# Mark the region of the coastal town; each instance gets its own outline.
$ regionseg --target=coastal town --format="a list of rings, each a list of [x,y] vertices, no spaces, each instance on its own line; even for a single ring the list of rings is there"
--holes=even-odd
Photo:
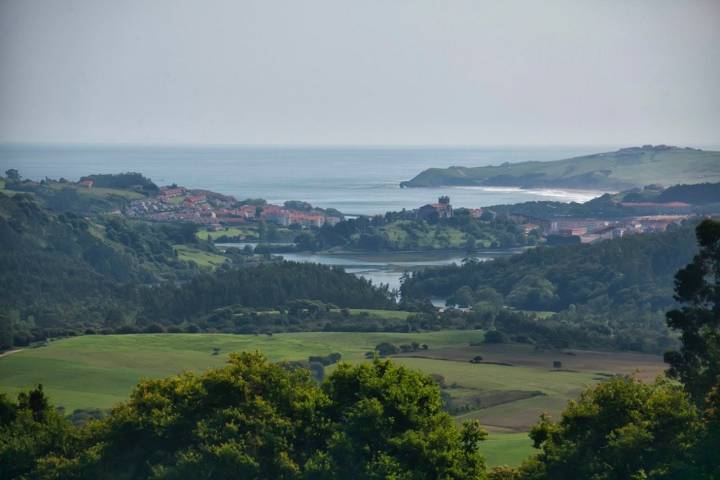
[[[535,232],[549,244],[591,243],[597,241],[623,237],[628,235],[663,232],[671,225],[677,225],[697,215],[693,213],[645,215],[630,215],[620,218],[570,217],[536,217],[515,213],[503,213],[504,217],[519,225],[526,235]],[[434,221],[452,218],[455,212],[447,195],[439,198],[437,203],[424,205],[415,211],[416,219]],[[494,220],[499,214],[491,208],[464,209],[473,219]],[[663,209],[683,209],[690,206],[676,202],[664,205],[645,203],[643,207],[659,207]],[[624,204],[629,210],[637,205]]]
[[[239,201],[234,197],[205,190],[191,189],[175,185],[159,187],[158,195],[132,201],[120,212],[126,217],[161,222],[191,222],[202,226],[210,231],[243,224],[250,224],[262,221],[284,227],[295,226],[307,228],[319,228],[325,225],[334,226],[346,218],[337,210],[316,208],[305,202],[289,201],[281,205],[272,204],[257,200]],[[411,212],[414,218],[432,223],[453,218],[455,212],[464,210],[474,219],[491,221],[500,215],[516,224],[527,235],[533,232],[550,244],[588,243],[631,235],[664,231],[671,225],[677,225],[696,215],[692,213],[648,215],[631,215],[621,218],[575,217],[552,217],[540,218],[514,213],[499,213],[490,208],[453,209],[448,196],[441,196],[437,202],[424,205]],[[79,182],[84,188],[92,188],[92,182]],[[669,205],[668,208],[679,209],[684,205]]]
[[[316,208],[304,202],[286,202],[282,205],[269,204],[263,201],[240,202],[234,197],[204,190],[187,189],[179,185],[160,187],[159,193],[155,196],[130,202],[121,212],[127,217],[162,222],[190,222],[212,229],[258,221],[264,221],[282,226],[298,225],[304,227],[321,227],[326,224],[334,225],[343,220],[343,216],[338,212],[330,212]]]

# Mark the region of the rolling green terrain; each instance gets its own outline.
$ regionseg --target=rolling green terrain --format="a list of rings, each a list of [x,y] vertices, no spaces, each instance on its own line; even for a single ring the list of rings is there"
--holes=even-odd
[[[407,300],[437,297],[446,298],[452,304],[473,307],[473,313],[481,321],[483,313],[496,318],[492,325],[508,334],[530,336],[537,342],[550,340],[555,345],[577,345],[587,348],[607,348],[653,352],[662,352],[675,342],[665,326],[665,312],[675,305],[672,295],[674,274],[697,253],[694,231],[689,225],[654,234],[635,235],[589,244],[535,248],[516,255],[499,258],[491,262],[468,262],[462,265],[439,266],[416,272],[402,284],[402,297]],[[522,321],[509,315],[513,311],[543,312],[544,322]]]
[[[199,240],[207,241],[209,239],[215,239],[222,236],[248,238],[257,238],[257,230],[249,228],[226,227],[216,231],[210,231],[206,229],[201,229],[195,234]]]
[[[195,263],[199,267],[212,270],[222,265],[227,261],[227,257],[216,253],[206,251],[186,245],[175,245],[174,248],[178,255],[178,259]]]
[[[459,420],[477,418],[493,432],[483,450],[491,464],[517,464],[531,452],[530,442],[525,432],[543,410],[557,416],[568,400],[577,396],[580,390],[607,377],[611,373],[627,373],[637,365],[645,371],[659,372],[663,365],[657,356],[616,354],[604,356],[588,352],[562,357],[570,368],[560,371],[550,369],[551,359],[563,355],[558,352],[534,352],[531,347],[519,345],[469,347],[470,343],[482,342],[482,331],[443,331],[428,333],[334,333],[324,332],[263,335],[181,334],[84,336],[50,342],[48,346],[17,351],[0,358],[0,391],[12,394],[41,382],[54,405],[63,406],[68,414],[76,409],[107,408],[126,399],[135,383],[142,378],[158,378],[187,370],[198,371],[223,364],[230,352],[260,350],[274,360],[304,360],[311,355],[327,355],[333,352],[342,353],[342,360],[353,362],[365,361],[365,354],[383,341],[398,344],[414,342],[428,345],[430,349],[403,356],[392,356],[394,360],[411,368],[442,376],[445,384],[444,396],[490,403],[484,408],[475,408],[458,416]],[[491,361],[502,363],[516,362],[511,366],[488,363],[474,364],[467,360],[480,351]],[[521,395],[529,390],[534,396]],[[592,365],[583,365],[583,357]]]
[[[670,185],[720,181],[720,152],[663,146],[645,146],[621,149],[617,151],[547,162],[530,161],[510,164],[506,163],[498,166],[433,168],[425,170],[409,181],[400,183],[404,187],[425,187],[451,185],[483,186],[553,187],[615,190],[652,184]]]

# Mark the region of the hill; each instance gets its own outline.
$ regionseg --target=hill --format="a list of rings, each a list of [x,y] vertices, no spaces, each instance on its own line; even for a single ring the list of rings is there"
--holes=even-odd
[[[464,306],[473,306],[473,314],[482,320],[483,315],[494,317],[495,326],[508,333],[553,340],[551,335],[559,335],[567,326],[582,327],[582,332],[574,332],[570,342],[579,342],[581,334],[593,335],[599,345],[601,337],[613,339],[616,348],[652,351],[663,351],[669,343],[664,317],[666,311],[673,307],[673,277],[676,271],[692,259],[697,250],[692,228],[686,226],[663,233],[634,236],[581,245],[536,248],[517,255],[486,262],[468,262],[461,266],[451,265],[416,272],[402,284],[403,300],[437,297],[448,298],[449,303]],[[515,319],[507,314],[512,311],[553,312],[538,322]]]
[[[532,161],[516,163],[505,163],[498,166],[470,167],[454,166],[446,168],[433,168],[425,170],[412,179],[401,183],[401,187],[470,186],[513,186],[525,188],[538,188],[542,187],[611,190],[619,190],[651,184],[670,185],[720,181],[720,152],[660,145],[647,145],[640,147],[624,148],[614,152],[601,153],[561,160],[545,162]]]
[[[225,306],[276,307],[301,299],[316,300],[341,307],[384,308],[393,306],[388,292],[341,270],[318,265],[271,261],[264,261],[260,264],[251,257],[230,253],[219,255],[212,246],[196,239],[196,226],[189,224],[152,224],[126,220],[113,216],[90,219],[70,213],[60,213],[41,207],[30,194],[15,194],[11,197],[0,193],[0,349],[57,336],[82,333],[89,329],[133,329],[137,331],[158,323],[175,326]],[[224,262],[214,270],[199,268],[200,260],[191,260],[203,254]]]
[[[59,212],[69,212],[81,215],[92,215],[121,210],[133,201],[147,199],[157,194],[158,188],[152,181],[138,173],[133,172],[114,174],[91,175],[82,177],[79,182],[72,182],[62,178],[55,180],[47,178],[38,182],[23,178],[17,170],[10,169],[5,172],[7,176],[0,186],[2,192],[8,195],[12,195],[19,192],[30,194],[33,198],[44,206]]]

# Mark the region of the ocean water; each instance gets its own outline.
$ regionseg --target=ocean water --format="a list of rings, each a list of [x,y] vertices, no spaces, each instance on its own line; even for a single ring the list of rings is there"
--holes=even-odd
[[[376,214],[391,210],[411,209],[436,200],[440,195],[449,195],[454,206],[475,207],[535,200],[586,201],[602,192],[550,189],[525,190],[516,188],[452,187],[399,189],[399,183],[430,167],[465,166],[480,166],[532,160],[545,161],[612,150],[616,147],[326,147],[200,147],[52,145],[0,145],[0,172],[10,168],[17,168],[24,177],[37,180],[47,177],[74,180],[85,174],[139,171],[161,185],[175,183],[188,187],[207,189],[234,196],[238,198],[264,198],[269,201],[302,200],[321,207],[334,207],[347,214]]]

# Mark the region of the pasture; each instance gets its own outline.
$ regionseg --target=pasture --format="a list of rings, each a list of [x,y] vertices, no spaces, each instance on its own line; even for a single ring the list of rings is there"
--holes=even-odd
[[[174,245],[174,248],[177,253],[180,260],[189,261],[194,263],[200,267],[203,268],[212,270],[222,265],[226,261],[226,257],[220,255],[195,248],[185,245]]]
[[[615,373],[631,373],[636,367],[646,379],[663,369],[661,358],[649,355],[574,351],[572,356],[559,352],[536,352],[526,345],[485,345],[470,348],[469,343],[480,343],[484,337],[482,331],[441,331],[418,333],[352,333],[312,332],[265,335],[198,334],[91,335],[52,341],[47,346],[27,349],[0,357],[0,392],[12,394],[41,382],[54,405],[63,406],[68,413],[78,409],[98,408],[107,409],[126,399],[134,385],[142,378],[157,378],[185,371],[198,371],[222,365],[230,352],[260,350],[273,360],[302,360],[311,355],[326,355],[333,352],[340,352],[344,361],[356,362],[365,361],[365,354],[380,343],[407,344],[414,342],[428,345],[429,349],[391,357],[394,361],[429,374],[440,374],[444,380],[443,395],[459,405],[459,411],[453,411],[459,421],[478,418],[492,434],[483,449],[491,465],[506,463],[515,464],[530,453],[530,441],[525,433],[544,410],[556,418],[569,399],[576,398],[582,389]],[[479,350],[490,363],[469,363]],[[553,369],[551,359],[562,358],[564,369]]]

